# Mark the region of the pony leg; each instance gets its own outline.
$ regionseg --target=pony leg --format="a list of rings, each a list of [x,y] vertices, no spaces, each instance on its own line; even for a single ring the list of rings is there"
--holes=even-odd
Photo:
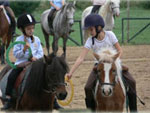
[[[63,53],[62,55],[65,59],[66,57],[66,47],[67,39],[69,38],[63,38]]]
[[[7,38],[8,36],[7,40],[6,49],[7,49],[10,43],[11,39],[13,39],[13,38],[10,32],[8,35],[7,33]]]
[[[2,44],[1,48],[0,46],[0,50],[1,54],[0,52],[1,56],[1,64],[5,64],[5,56],[4,58],[5,50],[5,44]]]
[[[50,49],[49,40],[49,36],[46,32],[42,26],[42,30],[44,35],[46,45],[47,51],[48,56],[49,54],[49,47]]]
[[[58,48],[58,38],[54,36],[53,41],[52,48],[55,56],[57,54]]]

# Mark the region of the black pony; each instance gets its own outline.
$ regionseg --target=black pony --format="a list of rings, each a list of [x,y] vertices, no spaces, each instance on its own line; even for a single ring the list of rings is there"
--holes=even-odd
[[[42,58],[32,63],[28,68],[26,72],[26,75],[24,79],[22,84],[26,84],[21,88],[22,90],[21,95],[17,96],[16,103],[15,105],[14,103],[14,110],[37,111],[43,111],[52,110],[55,96],[59,99],[62,100],[66,98],[67,94],[65,87],[65,83],[64,78],[68,70],[68,66],[63,57],[59,57],[54,55],[55,54],[50,54],[49,56],[45,56]]]

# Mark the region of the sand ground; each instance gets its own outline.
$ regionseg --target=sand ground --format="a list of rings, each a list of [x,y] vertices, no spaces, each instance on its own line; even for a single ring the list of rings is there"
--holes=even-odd
[[[141,103],[140,105],[139,99],[137,102],[138,106],[138,110],[141,112],[146,111],[150,111],[150,45],[138,45],[134,46],[122,46],[123,50],[122,63],[127,66],[128,66],[130,72],[133,76],[135,78],[137,85],[137,95],[144,101],[146,105],[144,107]],[[86,57],[85,61],[84,62],[73,75],[72,80],[74,84],[74,89],[75,91],[72,103],[68,106],[64,107],[66,108],[73,109],[85,109],[85,105],[84,98],[85,98],[84,91],[84,87],[86,82],[94,63],[93,64],[93,60],[92,53],[89,53]],[[70,68],[71,68],[74,62],[80,53],[82,47],[67,47],[67,53],[66,58]],[[5,66],[0,65],[0,70]],[[59,54],[62,52],[60,47],[59,50]],[[12,54],[10,54],[10,57],[12,57]],[[45,53],[47,52],[44,49]],[[3,105],[1,104],[0,104],[1,107]]]

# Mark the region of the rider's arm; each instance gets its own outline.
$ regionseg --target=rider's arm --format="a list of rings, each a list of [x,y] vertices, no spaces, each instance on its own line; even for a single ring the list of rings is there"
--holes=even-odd
[[[80,55],[75,62],[69,73],[67,75],[69,79],[73,76],[72,75],[75,71],[80,65],[81,63],[82,65],[82,61],[83,62],[86,55],[87,55],[89,51],[90,50],[84,47]]]
[[[62,0],[62,6],[66,3],[64,2],[66,1]]]
[[[57,10],[59,10],[59,8],[51,1],[50,0],[50,5],[56,9]]]
[[[114,43],[116,44],[114,45],[117,50],[119,54],[119,57],[121,57],[123,52],[120,46],[119,42],[116,42],[118,43]]]
[[[42,46],[39,38],[37,37],[36,36],[36,41],[37,45],[36,52],[34,52],[34,57],[37,59],[44,57],[42,56],[44,55]]]

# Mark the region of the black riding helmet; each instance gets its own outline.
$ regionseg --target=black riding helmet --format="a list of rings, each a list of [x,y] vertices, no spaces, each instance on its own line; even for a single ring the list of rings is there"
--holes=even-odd
[[[36,24],[36,21],[34,17],[30,14],[25,13],[25,14],[20,15],[17,20],[17,27],[20,28],[24,29],[25,27],[29,25],[33,25]]]
[[[35,25],[36,23],[36,21],[34,17],[30,14],[25,13],[25,14],[20,15],[17,20],[17,27],[22,29],[23,34],[26,35],[25,29],[23,29],[27,26],[31,25]],[[34,42],[34,38],[35,37],[31,36],[30,35],[32,42]]]
[[[96,36],[92,37],[92,43],[94,46],[94,38],[97,38],[99,33],[102,31],[100,30],[98,30],[98,26],[101,26],[103,29],[105,26],[105,24],[103,19],[100,15],[96,14],[91,14],[87,16],[84,21],[84,28],[82,29],[88,29],[90,27],[95,27],[96,31]]]

